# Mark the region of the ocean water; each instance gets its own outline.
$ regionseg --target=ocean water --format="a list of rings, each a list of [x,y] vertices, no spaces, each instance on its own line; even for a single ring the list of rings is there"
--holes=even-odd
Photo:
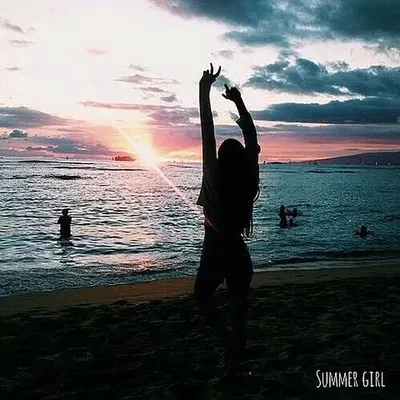
[[[203,236],[203,221],[201,209],[195,205],[201,182],[201,164],[176,164],[162,165],[159,172],[129,162],[7,159],[3,157],[0,161],[0,296],[16,293],[145,281],[169,277],[194,275],[198,266]],[[400,254],[400,168],[395,166],[334,166],[285,164],[287,165],[260,165],[261,194],[254,211],[254,235],[248,242],[256,271],[283,268],[288,264],[301,269],[303,262],[319,263],[331,260],[375,260],[398,259]],[[73,221],[71,242],[67,245],[59,243],[57,219],[63,207],[68,207]],[[298,226],[290,229],[279,229],[278,211],[281,204],[299,208]],[[375,232],[364,240],[353,234],[362,223]]]

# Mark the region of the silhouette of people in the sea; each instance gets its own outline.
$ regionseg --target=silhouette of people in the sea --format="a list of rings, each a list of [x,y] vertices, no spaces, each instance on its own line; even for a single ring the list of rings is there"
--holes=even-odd
[[[71,236],[71,223],[72,219],[68,214],[69,210],[66,208],[62,210],[62,214],[59,218],[58,221],[59,226],[60,224],[60,239],[69,239]]]
[[[199,84],[200,94],[200,112],[202,139],[203,169],[202,185],[197,204],[203,207],[205,219],[204,225],[205,233],[200,264],[195,283],[194,295],[207,322],[225,350],[225,378],[229,379],[237,372],[247,341],[247,316],[249,287],[254,273],[249,251],[243,239],[243,235],[251,236],[253,228],[253,203],[258,198],[259,188],[259,172],[258,157],[260,150],[257,140],[257,134],[252,118],[245,105],[238,89],[225,86],[225,98],[235,103],[240,117],[237,122],[243,133],[245,146],[235,139],[229,138],[222,143],[217,152],[210,98],[211,87],[219,75],[222,67],[214,75],[212,63],[211,69],[204,72]],[[217,308],[212,294],[225,279],[230,306],[232,330],[228,329]]]
[[[291,210],[287,208],[283,205],[281,205],[280,208],[279,213],[280,221],[279,226],[282,228],[293,227],[297,226],[296,217],[298,216],[298,212],[296,207]],[[289,219],[286,218],[289,216]]]
[[[287,214],[289,217],[288,223],[290,227],[294,227],[297,226],[296,218],[298,214],[297,208],[295,206],[292,210],[288,209],[286,209]]]
[[[286,215],[287,215],[286,209],[284,205],[282,205],[280,206],[279,215],[280,221],[279,226],[282,228],[286,228],[288,224]]]
[[[369,235],[374,233],[372,232],[374,231],[369,231],[365,225],[362,225],[359,230],[355,232],[356,234],[357,235],[364,239]]]

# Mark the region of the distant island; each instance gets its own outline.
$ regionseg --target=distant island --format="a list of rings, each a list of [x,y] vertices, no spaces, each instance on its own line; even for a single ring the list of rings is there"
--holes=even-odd
[[[353,155],[338,157],[323,159],[312,160],[301,162],[301,164],[343,164],[352,165],[356,164],[373,165],[400,165],[400,151],[396,152],[384,152],[364,153]]]
[[[134,158],[130,156],[116,156],[114,159],[114,161],[135,161],[135,158]]]

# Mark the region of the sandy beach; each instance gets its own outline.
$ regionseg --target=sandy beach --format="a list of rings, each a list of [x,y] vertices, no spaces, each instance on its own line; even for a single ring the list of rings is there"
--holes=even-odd
[[[221,351],[205,325],[191,296],[194,280],[190,278],[136,284],[10,296],[0,300],[0,371],[0,399],[7,399],[237,399],[364,399],[371,398],[398,399],[400,362],[400,270],[398,261],[355,268],[336,268],[319,270],[283,271],[260,273],[255,276],[250,297],[249,324],[249,341],[243,372],[231,387],[223,388],[218,385],[221,369]],[[352,387],[317,388],[321,383],[322,372],[349,372],[353,375]],[[220,305],[227,312],[226,295],[223,287],[217,294]],[[380,372],[379,379],[371,381],[369,371]],[[386,387],[370,387],[379,384]]]

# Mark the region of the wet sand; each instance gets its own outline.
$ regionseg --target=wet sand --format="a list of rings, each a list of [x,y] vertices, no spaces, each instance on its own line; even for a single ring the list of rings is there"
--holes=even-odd
[[[191,296],[194,281],[188,278],[143,284],[72,290],[14,296],[0,299],[0,399],[11,399],[232,399],[365,399],[370,398],[397,399],[400,392],[400,262],[355,268],[302,271],[280,271],[256,274],[250,296],[249,325],[249,341],[243,372],[231,387],[222,387],[218,384],[221,371],[221,351],[205,325]],[[357,387],[316,389],[321,382],[316,375],[317,370],[328,372],[356,372]],[[364,371],[383,372],[378,382],[386,387],[362,387],[368,380],[362,378]],[[227,316],[226,295],[223,287],[217,294],[219,304]]]

